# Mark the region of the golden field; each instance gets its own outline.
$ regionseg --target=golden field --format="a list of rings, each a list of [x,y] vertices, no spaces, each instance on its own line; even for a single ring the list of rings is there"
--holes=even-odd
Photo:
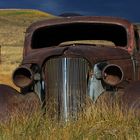
[[[118,106],[113,110],[110,109],[104,105],[101,108],[93,106],[82,114],[77,121],[71,121],[62,124],[51,120],[46,116],[44,118],[40,113],[36,112],[32,117],[21,116],[17,118],[14,118],[9,122],[5,124],[0,124],[0,140],[12,140],[16,139],[27,140],[136,140],[140,139],[140,119],[134,116],[131,112],[127,115],[123,115]],[[25,32],[27,27],[34,21],[43,19],[48,18],[54,18],[54,16],[43,12],[32,10],[0,10],[0,40],[1,52],[0,75],[0,83],[8,84],[15,87],[12,82],[11,78],[13,70],[19,65],[22,59],[22,52]]]
[[[21,46],[17,47],[7,46],[2,46],[1,49],[1,57],[0,72],[0,83],[2,83],[10,85],[14,87],[15,87],[12,81],[12,74],[15,68],[18,67],[18,66],[20,63],[22,59],[22,53],[23,47]]]

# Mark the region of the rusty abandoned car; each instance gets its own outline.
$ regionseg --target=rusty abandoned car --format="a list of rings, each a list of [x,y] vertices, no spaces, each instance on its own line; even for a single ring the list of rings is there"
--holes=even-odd
[[[75,17],[62,17],[35,22],[27,30],[25,36],[24,50],[22,63],[20,65],[13,73],[13,81],[17,87],[19,87],[21,92],[19,93],[13,88],[6,85],[0,85],[0,102],[1,104],[0,109],[1,114],[0,118],[6,114],[6,109],[10,110],[10,111],[24,105],[27,99],[29,99],[24,108],[27,112],[33,110],[35,102],[37,107],[38,106],[45,108],[45,112],[50,111],[50,115],[54,116],[59,120],[63,119],[65,120],[72,116],[75,117],[79,111],[83,108],[87,98],[90,98],[95,104],[102,95],[106,92],[111,94],[111,96],[116,96],[121,91],[120,101],[127,105],[131,108],[135,108],[137,111],[140,107],[139,99],[140,97],[140,46],[139,27],[124,19],[112,17],[95,17],[77,16]]]

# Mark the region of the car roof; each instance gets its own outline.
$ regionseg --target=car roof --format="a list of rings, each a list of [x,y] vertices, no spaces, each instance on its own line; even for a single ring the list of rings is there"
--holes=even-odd
[[[40,28],[48,26],[58,25],[65,24],[80,23],[101,23],[105,24],[104,23],[120,25],[128,27],[132,24],[128,21],[128,20],[117,17],[113,17],[99,16],[69,16],[65,17],[58,17],[44,20],[40,21],[38,21],[32,24],[28,27],[27,32],[32,32],[37,29]]]

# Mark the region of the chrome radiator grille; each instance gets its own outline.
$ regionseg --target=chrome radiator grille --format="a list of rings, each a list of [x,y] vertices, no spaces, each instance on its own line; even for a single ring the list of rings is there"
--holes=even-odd
[[[46,62],[44,70],[45,76],[45,84],[47,109],[50,111],[49,113],[58,117],[60,118],[58,119],[63,119],[67,120],[69,117],[73,116],[77,116],[77,114],[82,107],[85,103],[87,92],[87,79],[89,67],[88,61],[82,58],[69,58],[63,57],[65,58],[52,58]]]

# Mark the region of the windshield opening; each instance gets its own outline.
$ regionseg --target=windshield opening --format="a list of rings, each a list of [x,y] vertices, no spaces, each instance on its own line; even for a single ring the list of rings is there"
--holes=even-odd
[[[31,46],[32,46],[33,49],[43,48],[47,47],[56,46],[64,42],[71,41],[77,41],[88,40],[88,42],[91,41],[95,40],[104,41],[108,41],[113,43],[113,45],[117,46],[121,46],[123,47],[127,45],[127,34],[126,29],[122,26],[114,24],[110,24],[106,23],[105,24],[101,23],[68,23],[70,24],[65,24],[49,26],[43,27],[38,29],[33,33]]]

